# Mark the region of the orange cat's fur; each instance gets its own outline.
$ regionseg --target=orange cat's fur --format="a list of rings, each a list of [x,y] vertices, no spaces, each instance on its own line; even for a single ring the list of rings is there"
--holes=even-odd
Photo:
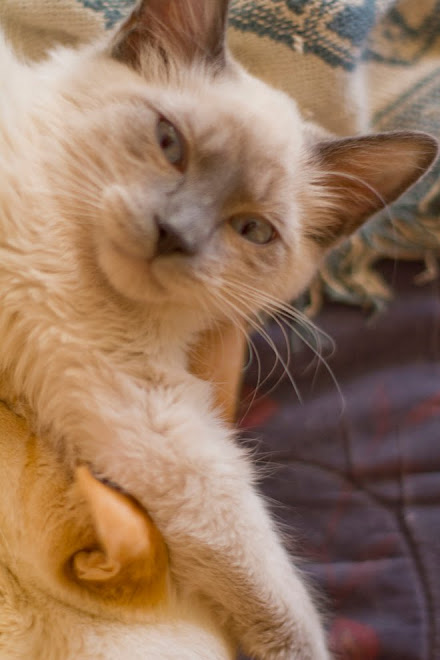
[[[231,424],[235,421],[243,366],[246,347],[246,332],[233,324],[225,322],[221,327],[204,332],[198,339],[196,347],[190,354],[189,367],[192,373],[201,378],[215,384],[214,393],[214,405],[223,419]]]
[[[0,659],[5,660],[141,660],[145,658],[159,660],[232,660],[234,648],[226,632],[197,597],[174,591],[170,581],[168,552],[162,537],[148,515],[128,496],[96,480],[85,467],[79,468],[73,480],[46,443],[30,435],[24,422],[0,404],[0,481],[2,488],[0,503],[1,532],[0,541]]]
[[[71,564],[65,568],[70,578],[87,585],[89,592],[107,600],[113,600],[119,607],[144,608],[157,606],[166,599],[167,587],[168,555],[164,541],[157,528],[146,512],[127,496],[113,489],[94,478],[85,466],[76,469],[76,482],[80,493],[88,504],[97,539],[91,539],[87,542],[82,538]],[[70,546],[71,553],[74,546],[64,537],[62,542],[53,541],[51,547]]]
[[[305,123],[292,100],[246,73],[231,57],[224,42],[228,0],[143,0],[111,38],[76,51],[62,48],[40,64],[29,66],[18,60],[0,37],[0,369],[6,378],[10,398],[24,402],[30,423],[47,441],[70,479],[79,465],[88,465],[94,474],[131,494],[151,516],[168,546],[171,589],[209,600],[234,639],[259,660],[326,660],[328,656],[321,619],[301,575],[287,555],[257,489],[251,464],[217,409],[211,386],[190,372],[191,347],[227,322],[244,332],[259,310],[275,311],[306,287],[326,250],[389,201],[394,200],[428,168],[437,153],[436,140],[422,133],[404,132],[333,140]],[[106,565],[106,555],[80,555],[79,568],[94,575],[114,570],[119,560]],[[73,596],[52,583],[50,568],[42,563],[40,576],[62,602]],[[217,401],[232,412],[227,393]]]

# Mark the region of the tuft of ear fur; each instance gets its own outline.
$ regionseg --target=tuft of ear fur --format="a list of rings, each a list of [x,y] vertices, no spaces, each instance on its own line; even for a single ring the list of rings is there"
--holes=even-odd
[[[76,482],[79,490],[88,507],[97,539],[97,546],[79,550],[72,559],[72,567],[75,578],[90,589],[111,595],[112,587],[120,593],[124,590],[128,593],[146,591],[145,600],[155,603],[162,599],[165,593],[168,569],[168,559],[166,546],[161,535],[147,513],[129,497],[96,479],[84,465],[76,469]]]
[[[317,142],[313,147],[313,167],[318,169],[317,187],[324,191],[323,195],[319,194],[325,205],[324,219],[320,218],[307,228],[307,236],[324,248],[329,247],[342,237],[350,235],[369,217],[397,199],[427,171],[438,154],[438,142],[427,133],[412,131],[398,131],[336,140],[330,139]]]
[[[141,54],[146,45],[156,49],[161,53],[165,60],[174,57],[186,63],[191,63],[197,60],[205,62],[216,68],[222,68],[225,61],[225,38],[229,0],[141,0],[136,8],[118,30],[113,41],[111,51],[113,57],[135,68],[139,68]]]

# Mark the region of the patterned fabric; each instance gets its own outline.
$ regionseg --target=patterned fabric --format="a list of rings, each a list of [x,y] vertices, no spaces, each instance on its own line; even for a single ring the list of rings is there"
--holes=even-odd
[[[252,72],[289,93],[297,100],[304,114],[336,134],[346,135],[369,130],[387,130],[407,128],[428,130],[440,138],[440,0],[282,0],[232,0],[229,39],[232,50]],[[427,260],[428,275],[433,275],[440,246],[440,225],[437,221],[440,205],[439,162],[430,175],[390,209],[376,216],[352,238],[331,254],[312,290],[314,307],[318,306],[323,292],[334,299],[352,303],[381,305],[389,296],[390,291],[373,266],[380,257]],[[0,20],[19,47],[32,56],[39,56],[50,46],[61,41],[69,43],[92,38],[124,17],[134,4],[134,0],[3,0],[0,4]]]
[[[440,138],[440,0],[285,0],[235,0],[231,15],[230,43],[237,56],[257,75],[287,91],[297,100],[304,114],[336,134],[344,135],[371,130],[413,129],[426,130]],[[373,266],[378,259],[385,257],[426,260],[432,275],[436,274],[435,259],[440,249],[440,224],[437,219],[440,211],[439,162],[431,174],[388,210],[377,215],[351,239],[331,254],[311,293],[320,296],[324,290],[332,299],[353,303],[382,305],[391,292]],[[320,301],[312,300],[314,309]]]

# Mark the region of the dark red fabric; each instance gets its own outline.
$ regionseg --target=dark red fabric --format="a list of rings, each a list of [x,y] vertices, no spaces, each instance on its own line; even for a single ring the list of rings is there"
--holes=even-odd
[[[299,403],[291,384],[285,377],[271,394],[249,406],[249,397],[258,377],[255,359],[247,370],[242,409],[243,442],[255,447],[257,464],[262,466],[262,489],[275,504],[274,513],[294,543],[295,552],[312,581],[326,598],[330,644],[341,660],[438,660],[440,656],[440,309],[439,281],[418,288],[413,281],[421,265],[384,263],[383,270],[396,288],[396,297],[386,313],[372,320],[359,309],[332,304],[327,305],[316,322],[336,340],[336,351],[329,361],[344,399],[326,370],[311,360],[311,351],[295,343],[291,370],[304,401]],[[274,360],[272,352],[261,339],[256,339],[262,364],[262,378],[270,374],[262,390],[269,391],[280,377],[283,369],[278,364],[270,375]],[[286,353],[282,332],[273,324],[270,332],[285,357]]]

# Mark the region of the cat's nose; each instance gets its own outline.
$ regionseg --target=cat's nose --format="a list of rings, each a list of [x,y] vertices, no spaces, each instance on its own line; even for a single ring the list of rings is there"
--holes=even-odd
[[[155,256],[164,256],[176,254],[180,254],[188,256],[193,255],[196,251],[194,246],[176,229],[156,217],[155,217],[158,233]]]

